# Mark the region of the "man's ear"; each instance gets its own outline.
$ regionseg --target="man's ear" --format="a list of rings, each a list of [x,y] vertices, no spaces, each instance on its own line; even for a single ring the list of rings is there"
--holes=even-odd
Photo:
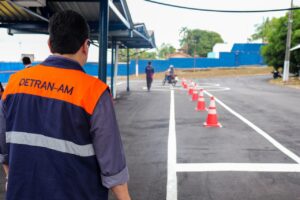
[[[50,39],[49,37],[47,42],[50,52],[53,53],[52,50],[50,40]]]
[[[88,53],[89,49],[88,40],[86,40],[83,45],[82,48],[82,54],[83,52],[86,56]]]

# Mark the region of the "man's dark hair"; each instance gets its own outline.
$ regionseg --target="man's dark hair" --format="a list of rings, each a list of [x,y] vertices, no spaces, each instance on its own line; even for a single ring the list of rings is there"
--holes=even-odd
[[[22,58],[22,61],[24,65],[28,65],[32,63],[31,62],[30,58],[25,56],[25,57]]]
[[[1,82],[0,83],[0,92],[4,92],[4,89]]]
[[[151,65],[153,63],[150,61],[149,60],[148,65]]]
[[[69,10],[56,13],[50,18],[48,31],[49,31],[51,51],[52,53],[67,54],[75,54],[80,48],[85,41],[85,40],[89,38],[89,27],[85,19],[81,15],[74,11]]]

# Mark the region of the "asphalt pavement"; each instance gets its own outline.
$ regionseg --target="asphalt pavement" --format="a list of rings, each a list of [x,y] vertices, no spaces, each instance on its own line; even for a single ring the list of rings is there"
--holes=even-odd
[[[300,111],[300,90],[268,84],[269,76],[251,76],[246,77],[199,79],[193,79],[198,85],[206,90],[205,97],[206,105],[209,105],[209,95],[215,95],[217,102],[217,116],[223,128],[204,128],[203,124],[207,116],[207,112],[195,112],[196,102],[192,102],[186,91],[179,84],[173,88],[168,85],[162,86],[160,81],[155,81],[150,92],[146,90],[145,80],[135,80],[130,82],[130,92],[126,92],[126,82],[118,82],[118,97],[115,103],[117,117],[124,145],[130,176],[129,189],[133,200],[270,200],[300,200],[300,125],[299,121]],[[0,182],[0,199],[3,199],[3,173],[0,173],[1,177]]]
[[[161,200],[159,199],[178,200],[262,200],[270,199],[275,200],[295,200],[300,199],[300,170],[297,158],[300,154],[300,126],[299,119],[300,109],[299,104],[300,90],[268,84],[269,76],[253,76],[247,77],[198,79],[193,80],[210,94],[214,96],[233,111],[252,124],[252,127],[230,112],[217,102],[217,112],[222,128],[204,128],[203,124],[207,116],[207,112],[195,112],[196,104],[179,85],[174,88],[174,101],[176,148],[175,155],[176,187],[174,187],[174,179],[169,182],[168,175],[168,170],[172,169],[168,162],[168,143],[170,111],[170,86],[161,86],[159,81],[154,83],[152,92],[147,92],[143,81],[131,82],[131,93],[120,93],[126,99],[116,101],[116,109],[126,149],[127,159],[131,176],[129,187],[133,199]],[[207,107],[209,104],[209,97],[206,93],[205,98]],[[172,186],[168,191],[168,184]]]
[[[281,172],[285,166],[279,168],[278,172],[273,172],[277,164],[296,164],[298,163],[283,151],[287,149],[296,155],[300,155],[300,126],[299,119],[300,109],[299,104],[300,90],[271,85],[268,82],[269,77],[263,76],[256,76],[252,77],[222,78],[195,80],[200,86],[205,86],[208,92],[212,94],[228,107],[249,121],[272,138],[266,138],[236,116],[217,103],[217,110],[219,121],[224,128],[203,128],[201,123],[205,121],[206,115],[190,112],[194,107],[186,98],[186,91],[176,92],[176,109],[177,163],[200,163],[205,166],[198,166],[197,172],[177,172],[178,199],[182,200],[186,199],[193,200],[199,199],[208,200],[241,200],[251,199],[263,200],[267,199],[278,200],[288,199],[293,200],[300,199],[300,172],[293,172],[292,166],[288,165],[287,172]],[[206,170],[200,171],[206,167],[216,167],[220,167],[214,171]],[[261,169],[260,173],[254,171],[256,167],[250,164],[258,164]],[[223,171],[229,162],[229,171]],[[209,104],[209,99],[206,94],[206,103]],[[276,141],[283,146],[276,147]],[[206,87],[208,82],[213,87]]]

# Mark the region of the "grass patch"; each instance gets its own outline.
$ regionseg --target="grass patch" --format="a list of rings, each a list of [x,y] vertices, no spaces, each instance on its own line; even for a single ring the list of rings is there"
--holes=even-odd
[[[282,78],[277,79],[273,79],[269,81],[271,83],[277,85],[290,87],[300,89],[300,82],[299,77],[291,77],[290,76],[289,81],[285,82],[283,82]]]
[[[234,77],[241,76],[262,75],[268,75],[272,76],[271,71],[274,69],[270,67],[253,66],[249,67],[229,68],[222,68],[200,69],[196,69],[195,71],[192,69],[175,69],[175,74],[177,74],[179,78],[184,78],[188,79],[197,78],[201,78],[222,77]],[[156,73],[155,72],[154,79],[158,79],[162,80],[164,77],[164,72],[159,72],[161,73]],[[131,74],[130,79],[134,80],[137,79],[145,79],[145,74],[137,76]],[[119,77],[119,79],[123,79],[122,80],[126,79],[126,77]]]

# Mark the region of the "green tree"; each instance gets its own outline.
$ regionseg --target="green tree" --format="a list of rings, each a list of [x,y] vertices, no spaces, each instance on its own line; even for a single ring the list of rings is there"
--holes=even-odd
[[[274,66],[274,69],[279,70],[277,69],[283,66],[283,65],[285,53],[286,33],[287,33],[286,20],[285,18],[280,18],[275,20],[274,20],[272,24],[272,30],[268,36],[267,37],[268,43],[266,46],[262,47],[262,54],[266,63],[270,66]]]
[[[148,52],[144,50],[141,50],[138,54],[138,58],[141,59],[156,59],[157,57],[157,52]]]
[[[127,60],[127,49],[119,49],[118,58],[119,62],[126,62]],[[134,53],[135,53],[135,49],[129,49],[129,52],[130,58],[129,60],[133,59],[136,57],[133,57]]]
[[[297,10],[293,12],[294,17],[293,18],[293,27],[292,38],[291,47],[293,47],[299,44],[300,44],[300,10]],[[290,70],[293,74],[294,73],[300,69],[296,67],[300,64],[300,49],[296,50],[291,52],[291,66]]]
[[[170,54],[175,53],[176,50],[172,45],[163,43],[158,50],[158,57],[161,58],[165,58]]]
[[[157,57],[157,53],[156,51],[152,52],[148,52],[148,50],[143,49],[139,49],[137,53],[136,50],[137,49],[129,49],[129,52],[130,60],[135,59],[136,59],[136,56],[138,56],[138,59],[156,59]],[[119,51],[118,58],[119,62],[126,62],[127,60],[127,50],[125,49],[119,49]]]
[[[275,69],[282,68],[284,64],[285,52],[286,47],[287,27],[287,22],[288,18],[287,14],[284,16],[279,18],[273,19],[270,25],[270,31],[267,35],[268,44],[262,48],[262,54],[266,62],[269,66],[273,66]],[[300,10],[295,10],[297,11],[293,11],[293,21],[292,32],[291,45],[292,47],[298,45],[300,42]],[[300,59],[299,50],[291,52],[290,61],[290,71],[295,72],[297,68],[296,67],[297,63],[300,63]]]
[[[276,18],[271,19],[271,20],[268,18],[264,20],[263,21],[261,24],[257,24],[255,25],[256,29],[254,34],[251,35],[251,37],[250,41],[252,41],[256,40],[261,39],[263,43],[268,42],[268,40],[267,40],[270,34],[271,33],[274,26],[273,27],[274,22],[275,24]]]
[[[221,38],[220,34],[216,33],[216,32],[197,29],[188,29],[187,27],[183,27],[180,31],[181,38],[180,39],[180,43],[181,49],[185,50],[186,53],[192,56],[196,56],[205,57],[207,56],[207,53],[212,51],[213,47],[216,43],[223,43],[223,39]]]

